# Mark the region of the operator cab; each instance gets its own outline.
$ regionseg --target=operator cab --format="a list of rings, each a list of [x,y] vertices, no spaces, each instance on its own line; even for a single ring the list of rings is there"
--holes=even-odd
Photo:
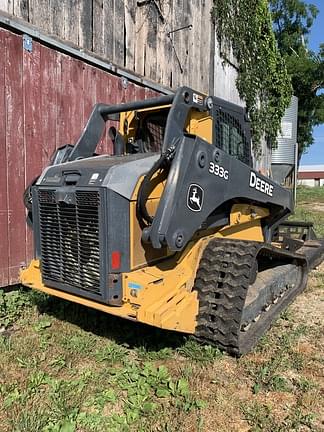
[[[225,100],[213,96],[213,106],[211,110],[200,111],[197,107],[193,107],[189,110],[186,121],[183,129],[185,133],[196,135],[219,148],[247,165],[252,166],[251,146],[250,123],[245,109],[237,105],[225,101]],[[170,120],[169,116],[175,114],[170,111],[171,105],[157,107],[120,113],[120,132],[123,137],[124,146],[127,154],[137,153],[158,152],[162,151],[165,133],[167,127]]]

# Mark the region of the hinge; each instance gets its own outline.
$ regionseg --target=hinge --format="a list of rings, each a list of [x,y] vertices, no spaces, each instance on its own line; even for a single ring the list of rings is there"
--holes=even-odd
[[[127,78],[125,77],[123,77],[121,78],[122,86],[124,89],[127,89],[129,83]]]
[[[23,49],[29,52],[32,52],[33,42],[32,37],[26,34],[23,34]]]

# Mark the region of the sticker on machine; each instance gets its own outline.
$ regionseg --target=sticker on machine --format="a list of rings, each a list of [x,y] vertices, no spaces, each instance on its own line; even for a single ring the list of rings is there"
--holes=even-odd
[[[203,105],[204,98],[202,98],[204,97],[196,93],[193,93],[193,102],[198,104]]]
[[[93,173],[90,179],[88,184],[95,184],[99,177],[99,173]]]
[[[196,212],[200,212],[203,206],[204,192],[203,188],[200,185],[196,184],[190,184],[187,195],[187,206],[191,211]]]

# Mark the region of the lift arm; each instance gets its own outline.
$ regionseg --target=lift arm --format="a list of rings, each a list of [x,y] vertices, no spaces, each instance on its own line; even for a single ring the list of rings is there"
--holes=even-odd
[[[270,215],[265,222],[264,231],[267,242],[271,240],[271,228],[290,213],[292,209],[292,194],[268,178],[261,175],[245,164],[198,137],[184,135],[175,150],[175,154],[170,164],[166,185],[151,225],[145,228],[143,232],[143,239],[151,242],[154,248],[159,248],[166,244],[173,251],[182,250],[198,229],[221,226],[227,224],[232,205],[237,202],[257,205],[270,209]]]

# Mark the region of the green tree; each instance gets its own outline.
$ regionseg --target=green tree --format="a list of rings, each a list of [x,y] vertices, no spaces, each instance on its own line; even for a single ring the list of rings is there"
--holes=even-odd
[[[220,49],[220,54],[225,63],[230,63],[237,71],[236,86],[240,96],[245,102],[250,116],[253,140],[254,154],[259,156],[261,148],[261,138],[265,136],[271,144],[275,144],[277,135],[280,128],[281,119],[291,99],[292,89],[284,60],[278,49],[273,27],[268,0],[214,0],[213,15],[216,26],[216,32]]]
[[[285,60],[288,72],[291,78],[294,94],[299,98],[298,128],[299,157],[313,142],[312,131],[314,126],[324,123],[324,95],[322,92],[324,88],[324,43],[321,44],[317,53],[308,49],[308,36],[314,21],[319,12],[316,6],[300,0],[271,0],[270,5],[275,33],[279,49]]]

